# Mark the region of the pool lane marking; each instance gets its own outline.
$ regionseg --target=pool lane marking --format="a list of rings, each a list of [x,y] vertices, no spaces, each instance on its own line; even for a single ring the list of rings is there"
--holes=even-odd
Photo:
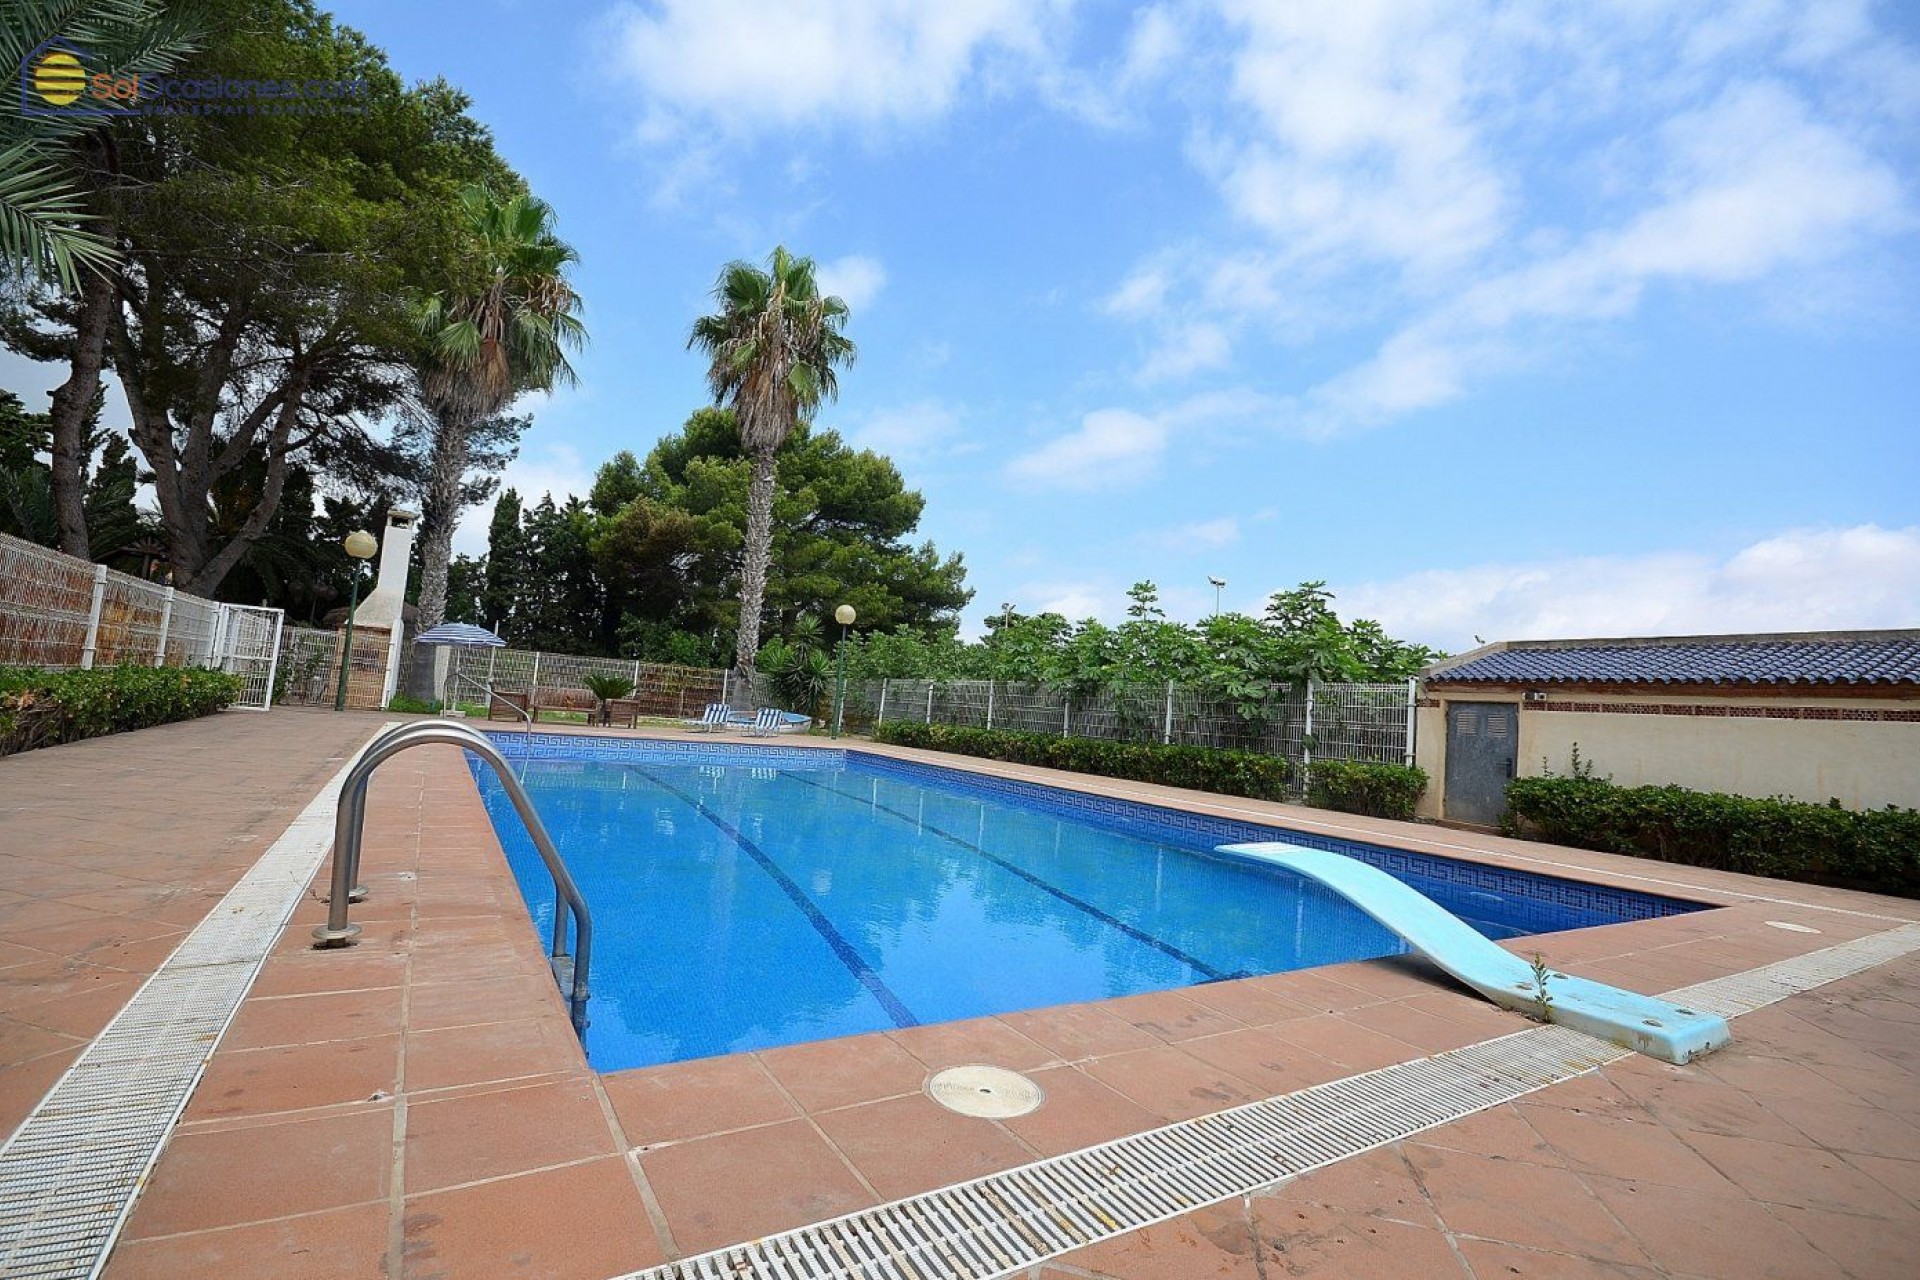
[[[781,776],[912,823],[940,838],[976,854],[1034,886],[1126,935],[1187,965],[1212,981],[1250,976],[1244,973],[1229,973],[1213,967],[1187,953],[1178,947],[1125,922],[1084,900],[964,838],[908,813],[872,799],[857,796],[806,778],[797,773],[782,771]]]
[[[629,764],[623,766],[690,806],[751,858],[775,883],[804,916],[842,963],[883,1008],[898,1027],[912,1027],[921,1023],[850,943],[807,896],[804,891],[769,856],[725,818],[711,810],[699,800],[643,768]]]

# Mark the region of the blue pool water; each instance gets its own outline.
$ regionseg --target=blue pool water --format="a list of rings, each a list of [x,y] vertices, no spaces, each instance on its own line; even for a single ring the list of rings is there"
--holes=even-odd
[[[1402,953],[1400,940],[1337,896],[1294,874],[1213,854],[1220,843],[1274,838],[1338,849],[1383,866],[1495,939],[1698,909],[1693,903],[1194,815],[850,752],[513,734],[502,745],[525,760],[523,780],[595,916],[588,1053],[596,1068],[611,1070]],[[475,771],[540,936],[546,937],[555,903],[551,881],[496,781]]]

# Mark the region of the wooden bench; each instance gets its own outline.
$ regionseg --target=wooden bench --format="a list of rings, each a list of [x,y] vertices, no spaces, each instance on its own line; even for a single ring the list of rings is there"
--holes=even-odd
[[[502,719],[521,721],[529,718],[533,715],[529,708],[529,696],[526,692],[501,690],[495,689],[487,704],[487,720]]]
[[[598,710],[598,700],[590,691],[583,689],[556,687],[541,687],[536,690],[532,710],[536,723],[541,711],[585,713],[590,721]]]

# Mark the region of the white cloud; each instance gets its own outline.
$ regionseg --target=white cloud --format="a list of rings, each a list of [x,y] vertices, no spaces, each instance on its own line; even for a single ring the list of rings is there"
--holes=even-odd
[[[1188,523],[1141,535],[1142,540],[1176,551],[1193,551],[1223,548],[1237,543],[1242,535],[1239,519],[1232,517],[1221,517],[1215,519]]]
[[[1474,376],[1519,360],[1521,345],[1551,337],[1551,326],[1608,320],[1631,312],[1652,284],[1705,285],[1743,283],[1841,255],[1864,239],[1912,226],[1898,175],[1842,132],[1811,117],[1807,103],[1777,83],[1732,85],[1710,105],[1672,118],[1662,130],[1664,199],[1617,227],[1597,232],[1574,247],[1515,269],[1490,275],[1388,337],[1371,358],[1323,383],[1307,395],[1301,420],[1309,433],[1327,434],[1445,403],[1465,394]]]
[[[594,473],[583,461],[578,450],[570,445],[556,442],[542,445],[531,451],[523,447],[521,455],[504,470],[502,487],[516,489],[525,508],[532,508],[544,496],[551,495],[557,504],[562,504],[570,497],[586,497],[593,485]],[[477,556],[486,554],[489,526],[498,497],[465,512],[454,533],[453,546],[456,553]]]
[[[1920,526],[1890,529],[1869,524],[1849,528],[1788,530],[1724,556],[1684,551],[1435,569],[1388,581],[1364,583],[1337,589],[1337,606],[1343,616],[1374,617],[1392,634],[1458,651],[1473,646],[1475,634],[1487,640],[1610,637],[1920,626]]]
[[[1348,0],[1336,5],[1274,4],[1258,0],[1222,0],[1219,9],[1242,40],[1233,57],[1232,98],[1259,126],[1235,136],[1215,135],[1196,149],[1237,215],[1268,232],[1298,259],[1354,258],[1426,270],[1454,263],[1492,243],[1508,217],[1507,185],[1489,157],[1474,116],[1480,91],[1472,76],[1481,52],[1475,38],[1488,21],[1477,5]]]
[[[1128,275],[1110,296],[1102,302],[1101,307],[1107,314],[1130,319],[1138,319],[1155,315],[1162,307],[1172,280],[1166,268],[1158,265],[1143,265]]]
[[[1145,478],[1164,451],[1169,432],[1165,422],[1124,409],[1103,409],[1086,414],[1078,428],[1010,461],[1006,470],[1013,479],[1038,486],[1086,490],[1123,486]]]
[[[1224,328],[1214,322],[1198,321],[1177,326],[1167,333],[1138,369],[1136,379],[1144,384],[1181,379],[1199,371],[1224,368],[1231,362],[1232,342]]]
[[[1182,8],[1180,102],[1192,108],[1189,156],[1247,231],[1146,253],[1100,306],[1109,316],[1146,325],[1152,334],[1144,373],[1169,380],[1231,365],[1240,352],[1374,330],[1371,356],[1295,392],[1282,421],[1307,436],[1365,428],[1469,395],[1491,375],[1568,348],[1589,329],[1632,317],[1652,290],[1746,290],[1753,315],[1800,316],[1824,298],[1858,299],[1893,289],[1877,250],[1920,225],[1903,153],[1920,109],[1920,56],[1865,0],[1701,0],[1685,5],[1516,6],[1489,0],[1355,0],[1337,5],[1208,0]]]
[[[1116,595],[1103,584],[1090,582],[1028,584],[1017,592],[1018,600],[1034,603],[1015,605],[1019,612],[1033,614],[1050,612],[1059,614],[1072,621],[1094,618],[1110,620],[1121,612]]]
[[[878,258],[862,255],[849,255],[818,264],[816,276],[822,294],[839,296],[856,315],[876,300],[886,284],[887,274],[884,265]]]
[[[1014,459],[1005,467],[1008,478],[1030,487],[1087,490],[1123,488],[1150,477],[1163,457],[1172,434],[1220,436],[1238,424],[1265,420],[1275,409],[1270,397],[1244,387],[1195,394],[1150,414],[1122,408],[1103,408],[1083,416],[1080,426]]]
[[[952,408],[934,401],[926,400],[894,408],[879,410],[845,432],[850,444],[882,454],[903,465],[923,464],[939,457],[967,450],[968,445],[962,436],[960,414]]]
[[[642,136],[656,142],[678,137],[692,120],[729,134],[833,122],[870,126],[930,119],[947,111],[997,57],[1029,61],[1045,55],[1047,24],[1057,6],[1020,0],[986,0],[934,5],[891,0],[846,0],[798,5],[785,0],[659,0],[618,8],[609,27],[616,63],[643,92],[648,109]]]

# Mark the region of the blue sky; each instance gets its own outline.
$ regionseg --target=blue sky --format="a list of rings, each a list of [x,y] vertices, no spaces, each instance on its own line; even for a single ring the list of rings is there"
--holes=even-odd
[[[1177,617],[1211,611],[1210,574],[1227,579],[1226,606],[1257,609],[1268,592],[1314,577],[1398,634],[1458,650],[1474,638],[1920,625],[1920,24],[1912,6],[1849,0],[1627,0],[1589,4],[1204,2],[1133,5],[1044,0],[660,0],[619,6],[506,0],[339,0],[332,9],[388,49],[403,75],[456,81],[579,249],[592,346],[578,361],[582,386],[540,404],[514,483],[583,492],[595,465],[621,447],[643,452],[705,399],[701,364],[684,339],[725,259],[763,258],[777,241],[814,257],[850,305],[860,359],[820,422],[892,455],[928,500],[923,532],[970,564],[970,627],[1001,603],[1116,619],[1131,581],[1154,578]],[[485,511],[469,516],[458,545],[483,545]]]

